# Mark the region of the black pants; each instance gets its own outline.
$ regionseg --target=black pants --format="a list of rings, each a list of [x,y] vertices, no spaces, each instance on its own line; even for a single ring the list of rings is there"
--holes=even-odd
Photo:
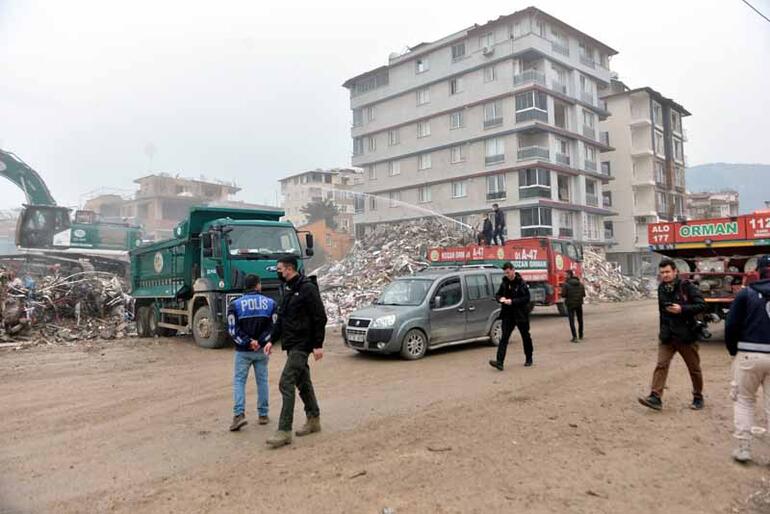
[[[582,305],[577,307],[568,308],[569,324],[573,339],[577,337],[583,338],[583,311]],[[577,315],[578,327],[578,331],[576,334],[575,323],[575,318]]]
[[[504,238],[503,233],[504,227],[499,227],[501,228],[495,228],[492,238],[492,245],[496,244],[503,245],[504,243]]]
[[[295,400],[295,388],[299,390],[299,394],[305,408],[306,416],[311,417],[318,417],[320,413],[312,383],[308,363],[309,354],[301,351],[289,351],[279,384],[279,389],[282,396],[282,407],[279,422],[278,431],[291,431],[293,423]]]
[[[502,318],[502,336],[498,347],[497,356],[497,362],[503,364],[506,356],[509,340],[515,328],[518,328],[522,338],[522,343],[526,361],[531,361],[533,353],[533,345],[529,330],[529,321],[516,321],[512,319]]]

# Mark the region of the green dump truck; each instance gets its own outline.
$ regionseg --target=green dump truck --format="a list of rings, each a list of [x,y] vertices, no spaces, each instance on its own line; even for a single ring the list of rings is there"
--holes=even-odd
[[[207,207],[192,207],[188,217],[175,226],[172,239],[136,248],[130,252],[131,293],[135,300],[135,314],[139,335],[144,337],[173,335],[178,332],[190,332],[198,345],[208,348],[223,347],[229,340],[226,321],[226,313],[229,302],[242,294],[244,280],[247,274],[257,274],[262,280],[263,293],[276,299],[280,296],[280,283],[276,274],[277,259],[291,254],[299,259],[313,254],[313,235],[306,234],[304,252],[301,247],[297,231],[291,223],[280,221],[284,211]]]

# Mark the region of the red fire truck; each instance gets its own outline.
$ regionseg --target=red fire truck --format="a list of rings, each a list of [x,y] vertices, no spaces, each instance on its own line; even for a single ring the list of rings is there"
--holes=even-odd
[[[490,246],[471,244],[466,246],[433,248],[428,250],[427,256],[432,266],[494,265],[501,266],[509,260],[529,285],[532,299],[530,310],[536,305],[551,306],[555,304],[562,315],[568,314],[560,294],[561,285],[566,279],[566,271],[572,269],[577,276],[582,276],[582,247],[570,241],[544,237],[533,237],[507,241],[501,246]]]
[[[698,285],[709,307],[704,322],[715,322],[725,318],[731,304],[739,290],[759,277],[756,271],[758,256],[770,253],[770,210],[729,218],[691,220],[680,222],[662,222],[648,225],[648,239],[651,250],[675,260],[682,278],[690,280]]]

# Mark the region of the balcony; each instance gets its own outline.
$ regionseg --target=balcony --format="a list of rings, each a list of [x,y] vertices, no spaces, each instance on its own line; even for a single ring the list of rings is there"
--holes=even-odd
[[[584,169],[588,171],[597,171],[597,163],[594,161],[586,159],[584,162]]]
[[[589,127],[591,126],[584,125],[582,129],[582,132],[583,136],[594,140],[596,139],[596,133],[594,127]]]
[[[485,129],[497,127],[502,125],[503,121],[503,117],[499,117],[491,119],[487,120],[484,120],[483,124]]]
[[[594,194],[586,194],[586,205],[596,207],[599,205],[598,196]]]
[[[525,186],[519,188],[519,199],[532,198],[551,198],[551,186],[538,185],[536,186]]]
[[[574,230],[571,228],[559,228],[558,237],[563,238],[570,238],[574,237]]]
[[[517,157],[519,161],[530,160],[535,159],[550,160],[550,152],[548,148],[541,147],[537,146],[531,146],[518,149]]]
[[[546,86],[545,74],[536,70],[527,70],[519,74],[514,76],[514,85],[520,85],[531,82],[537,83]]]
[[[592,69],[596,69],[596,64],[592,57],[581,54],[580,57],[580,63]]]
[[[485,159],[485,165],[489,166],[490,165],[498,164],[499,163],[504,162],[505,158],[504,154],[498,154],[496,155],[486,156]]]
[[[533,108],[522,111],[516,112],[516,122],[518,123],[530,121],[537,121],[548,122],[548,112]]]
[[[551,41],[551,47],[553,52],[561,54],[561,55],[569,57],[570,51],[569,53],[569,48],[568,46],[556,41]]]
[[[551,88],[552,90],[562,94],[567,95],[567,85],[555,80],[551,82]]]
[[[506,197],[506,191],[498,191],[494,192],[487,192],[486,197],[487,201],[496,200],[504,200]]]
[[[570,156],[565,154],[560,153],[556,152],[558,153],[555,153],[555,159],[557,163],[567,166],[570,166]]]
[[[585,103],[589,104],[594,105],[594,98],[592,93],[588,92],[582,91],[580,95],[580,99]]]

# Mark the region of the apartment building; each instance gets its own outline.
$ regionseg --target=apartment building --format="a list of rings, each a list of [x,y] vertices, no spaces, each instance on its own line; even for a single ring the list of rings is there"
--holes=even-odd
[[[355,189],[368,195],[357,198],[355,221],[358,233],[375,224],[419,217],[433,211],[475,226],[482,214],[497,202],[506,215],[508,238],[547,234],[597,244],[604,244],[604,219],[613,213],[603,202],[605,188],[612,178],[599,167],[601,153],[611,149],[599,131],[599,121],[610,115],[597,93],[610,82],[609,58],[616,53],[612,48],[538,9],[531,7],[458,32],[431,43],[421,43],[402,55],[391,54],[388,64],[349,79],[343,86],[349,89],[352,114],[353,166],[364,168],[364,179]]]
[[[652,263],[647,236],[647,224],[668,220],[683,219],[685,215],[685,164],[684,144],[686,137],[681,120],[690,114],[684,107],[649,87],[631,89],[619,80],[613,79],[609,87],[600,93],[612,116],[600,122],[601,131],[605,132],[613,149],[602,155],[601,169],[615,178],[604,191],[606,201],[617,214],[605,221],[606,239],[612,243],[607,254],[609,259],[619,263],[625,274],[636,275],[648,272]]]
[[[286,213],[286,218],[297,226],[305,225],[308,220],[302,210],[309,203],[326,199],[334,202],[339,209],[339,213],[335,220],[339,230],[352,234],[353,228],[354,202],[354,195],[351,190],[355,183],[362,179],[362,174],[360,170],[352,168],[335,168],[327,170],[318,169],[295,174],[279,180],[282,197],[282,206]]]
[[[739,216],[739,195],[738,191],[726,190],[717,192],[691,192],[687,194],[687,209],[688,217],[692,219],[721,218],[735,216]]]

